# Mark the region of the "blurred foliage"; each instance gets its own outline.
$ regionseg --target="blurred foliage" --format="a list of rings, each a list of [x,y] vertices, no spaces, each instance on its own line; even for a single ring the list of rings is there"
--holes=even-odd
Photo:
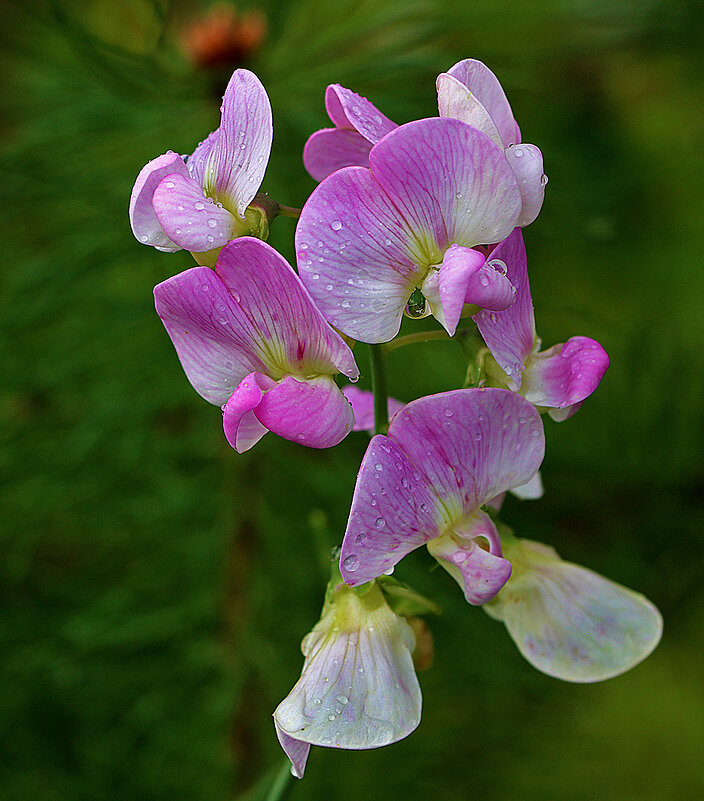
[[[132,182],[143,163],[169,148],[186,153],[217,124],[219,98],[230,70],[198,72],[183,53],[183,30],[206,5],[162,0],[29,0],[3,8],[0,165],[6,180],[4,268],[0,274],[2,536],[0,651],[3,801],[219,800],[237,798],[282,762],[269,714],[298,678],[300,640],[316,620],[326,579],[321,555],[341,538],[365,436],[353,435],[333,451],[312,452],[270,436],[244,457],[229,450],[220,431],[219,410],[202,402],[189,387],[151,303],[152,285],[191,265],[187,254],[165,255],[141,246],[131,237],[126,210]],[[436,640],[435,665],[422,676],[425,716],[415,735],[385,750],[357,753],[314,748],[305,780],[293,787],[291,798],[527,799],[665,801],[698,798],[704,789],[704,751],[702,490],[704,275],[697,270],[702,240],[704,49],[701,4],[695,0],[535,0],[521,5],[508,0],[269,0],[256,5],[268,18],[268,35],[246,61],[270,91],[276,140],[264,188],[282,202],[300,206],[314,186],[299,157],[307,135],[324,124],[323,87],[337,81],[367,96],[398,123],[435,113],[434,76],[464,56],[486,61],[503,81],[527,141],[541,145],[550,182],[542,215],[526,233],[539,328],[547,345],[583,333],[603,342],[613,361],[601,388],[572,421],[547,425],[546,496],[540,502],[506,504],[507,519],[518,533],[547,542],[569,557],[647,594],[663,611],[667,631],[658,652],[630,674],[596,686],[571,686],[544,677],[524,663],[500,625],[464,603],[453,583],[419,551],[403,561],[397,576],[441,604],[445,613],[430,623]],[[390,357],[392,393],[404,400],[458,386],[465,372],[459,347],[434,343],[402,350]],[[291,258],[293,221],[279,219],[270,240]]]

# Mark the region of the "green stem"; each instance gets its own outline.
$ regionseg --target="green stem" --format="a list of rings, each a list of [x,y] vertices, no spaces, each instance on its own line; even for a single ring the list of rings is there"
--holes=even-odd
[[[369,344],[372,390],[374,396],[375,434],[386,434],[388,430],[388,394],[386,376],[386,351],[383,345]]]
[[[278,215],[288,217],[295,219],[299,219],[301,213],[301,209],[284,205],[282,204],[278,204]]]
[[[397,349],[411,344],[439,340],[446,340],[451,338],[445,330],[435,330],[433,331],[423,331],[412,334],[405,335],[397,338],[383,345],[385,352],[389,353]]]
[[[291,785],[292,776],[291,771],[291,763],[289,759],[286,759],[277,774],[268,793],[264,797],[264,801],[282,801],[285,797]]]

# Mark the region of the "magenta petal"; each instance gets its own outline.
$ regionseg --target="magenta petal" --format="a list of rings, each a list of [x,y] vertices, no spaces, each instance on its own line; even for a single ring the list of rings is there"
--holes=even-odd
[[[474,59],[466,59],[454,65],[446,72],[465,85],[487,111],[500,134],[504,147],[508,147],[521,140],[517,137],[518,131],[509,102],[499,81],[492,71],[483,63]]]
[[[540,416],[533,405],[520,396],[507,390],[490,388],[458,390],[425,397],[408,404],[395,417],[389,428],[389,437],[400,446],[410,460],[423,475],[428,486],[443,502],[455,519],[475,512],[483,503],[505,491],[526,483],[540,467],[544,453],[544,433]]]
[[[360,468],[340,558],[340,570],[346,583],[356,587],[388,571],[408,553],[438,535],[449,524],[449,520],[438,499],[429,492],[419,471],[410,462],[399,446],[382,434],[372,438]]]
[[[373,145],[393,129],[397,127],[395,123],[383,115],[369,100],[338,84],[327,86],[325,99],[326,109],[331,120],[337,128],[352,128]]]
[[[205,197],[199,184],[192,178],[177,174],[170,174],[164,178],[154,192],[153,206],[160,223],[169,237],[181,247],[192,252],[203,252],[222,246],[231,238],[234,220],[229,211],[216,205],[211,199]]]
[[[232,295],[237,305],[240,323],[252,342],[258,343],[258,352],[274,373],[307,375],[343,373],[353,380],[357,379],[359,372],[351,350],[338,334],[328,325],[295,272],[284,258],[267,243],[252,237],[241,237],[229,243],[220,253],[216,266],[216,272]]]
[[[297,740],[289,735],[281,729],[275,719],[275,731],[280,744],[285,753],[291,761],[291,773],[297,778],[302,779],[311,747],[310,743]]]
[[[354,418],[351,406],[330,376],[321,376],[308,380],[300,380],[288,375],[276,386],[265,394],[254,413],[263,426],[282,437],[306,446],[316,448],[328,448],[338,444],[352,429]]]
[[[260,403],[265,391],[276,385],[274,381],[261,374],[253,372],[244,378],[229,399],[223,409],[223,424],[224,432],[228,442],[239,454],[248,450],[260,440],[267,430],[256,418],[253,412]]]
[[[522,200],[522,209],[517,225],[524,227],[534,221],[540,211],[543,203],[547,179],[543,171],[543,159],[541,151],[535,145],[521,144],[506,149],[506,157],[513,170],[517,180]]]
[[[412,122],[395,129],[376,145],[370,153],[370,165],[374,175],[410,228],[426,245],[426,253],[431,264],[438,261],[437,257],[451,242],[467,246],[500,241],[508,235],[516,225],[521,211],[521,198],[517,181],[501,149],[484,134],[461,121],[445,118],[434,118]]]
[[[343,393],[352,406],[355,420],[353,431],[366,431],[373,432],[375,427],[374,402],[374,397],[372,392],[360,389],[352,385],[348,385],[343,388]],[[394,416],[405,404],[389,396],[388,401],[388,419],[391,420]]]
[[[132,191],[129,208],[130,223],[135,237],[144,244],[150,245],[169,252],[175,252],[181,248],[168,237],[158,219],[152,204],[154,192],[163,179],[169,174],[180,174],[188,177],[188,170],[181,157],[175,153],[170,151],[152,160],[143,167],[137,178]]]
[[[489,263],[499,270],[505,270],[507,278],[516,289],[515,302],[505,311],[493,312],[483,310],[473,317],[486,344],[499,365],[507,373],[510,389],[519,390],[525,361],[533,351],[535,335],[535,324],[528,277],[525,245],[520,227],[516,229],[492,251]]]
[[[221,109],[222,115],[217,137],[211,149],[205,171],[203,187],[208,195],[222,201],[226,199],[241,218],[257,192],[263,179],[270,153],[273,133],[271,108],[266,91],[255,74],[245,69],[238,69],[233,73],[225,92]]]
[[[544,352],[534,355],[530,360],[524,376],[521,392],[531,403],[542,406],[562,408],[581,402],[595,391],[609,365],[609,357],[599,343],[587,337],[575,336],[565,343],[556,345]]]
[[[453,577],[464,590],[465,599],[471,604],[480,605],[490,601],[508,581],[512,570],[511,563],[503,557],[498,532],[488,515],[479,511],[468,525],[461,532],[455,531],[444,535],[428,543],[428,550]],[[481,546],[477,538],[488,544],[489,550]]]
[[[303,155],[304,167],[315,180],[320,181],[339,169],[350,166],[369,167],[369,153],[373,144],[358,133],[348,129],[335,128],[320,130],[311,135],[304,146]]]
[[[221,280],[207,267],[194,267],[157,285],[154,290],[156,308],[173,342],[186,375],[197,392],[209,402],[219,405],[224,404],[244,377],[253,371],[266,371],[267,367],[254,350],[257,343],[252,343],[240,323],[241,311]]]

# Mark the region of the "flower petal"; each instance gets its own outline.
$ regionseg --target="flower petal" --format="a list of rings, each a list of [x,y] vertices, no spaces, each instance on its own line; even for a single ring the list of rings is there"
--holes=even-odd
[[[292,775],[299,779],[303,778],[308,757],[310,750],[310,744],[296,739],[290,736],[283,731],[275,720],[275,729],[277,737],[282,748],[291,761],[291,771]]]
[[[534,407],[518,395],[501,388],[455,390],[419,399],[407,405],[395,417],[389,428],[389,438],[403,450],[410,461],[424,477],[428,487],[441,500],[451,520],[459,520],[474,513],[484,502],[507,490],[526,483],[540,467],[544,453],[544,433],[540,416]]]
[[[287,376],[277,385],[266,393],[254,411],[257,418],[264,427],[284,438],[312,448],[326,448],[336,446],[352,429],[354,418],[352,408],[331,376],[320,376],[307,380]]]
[[[370,101],[354,92],[338,84],[332,84],[327,87],[325,98],[326,109],[331,120],[338,128],[352,128],[373,145],[398,125],[383,115]]]
[[[204,188],[207,195],[223,202],[226,198],[229,204],[243,220],[245,211],[262,183],[270,153],[273,134],[271,107],[265,89],[255,74],[245,69],[234,70],[225,92],[221,109],[222,116],[218,134],[209,155],[205,172]]]
[[[521,388],[521,392],[531,403],[548,407],[563,408],[581,402],[595,391],[609,365],[609,357],[599,343],[590,338],[578,336],[531,357],[528,363]]]
[[[512,567],[510,562],[502,556],[500,540],[495,526],[487,514],[479,511],[461,530],[446,533],[428,543],[428,550],[450,574],[463,589],[466,601],[474,605],[481,605],[494,598],[508,580],[511,574]],[[485,550],[475,538],[483,538],[488,544],[490,550]]]
[[[230,397],[223,409],[223,428],[228,442],[238,453],[242,453],[251,448],[263,437],[267,430],[257,419],[253,411],[260,403],[265,391],[276,385],[274,381],[259,373],[253,372],[244,378]]]
[[[186,162],[190,176],[202,186],[204,185],[205,171],[212,149],[219,135],[219,129],[210,133],[195,149],[192,154],[188,157]]]
[[[244,377],[254,371],[267,371],[267,367],[257,354],[246,331],[240,323],[241,311],[221,280],[208,267],[194,267],[157,285],[154,290],[156,308],[173,342],[186,375],[197,392],[210,403],[223,405]]]
[[[517,228],[494,249],[488,262],[505,271],[507,278],[516,290],[514,304],[504,311],[494,312],[483,310],[473,317],[486,344],[499,366],[508,376],[507,383],[511,389],[518,390],[521,385],[521,379],[524,369],[524,363],[533,351],[535,336],[535,323],[527,269],[527,261],[524,241],[521,229]]]
[[[466,59],[459,62],[446,72],[462,83],[476,98],[486,110],[496,127],[505,148],[520,141],[520,135],[509,102],[499,81],[491,70],[483,63],[474,59]]]
[[[348,385],[343,388],[343,393],[352,406],[355,420],[353,431],[366,431],[373,432],[375,427],[374,404],[374,396],[372,392],[360,389],[352,385]],[[391,420],[394,416],[405,404],[389,396],[388,401],[388,419]]]
[[[450,244],[455,243],[469,247],[499,241],[506,237],[516,225],[521,211],[521,197],[517,181],[501,149],[484,134],[463,122],[446,118],[434,118],[412,122],[395,129],[376,145],[370,153],[370,165],[375,177],[412,230],[424,244],[428,264],[439,263],[439,257]]]
[[[353,586],[362,584],[388,571],[408,553],[441,533],[450,522],[439,501],[428,490],[419,471],[410,462],[398,445],[382,434],[372,438],[360,467],[340,557],[340,568],[344,581]]]
[[[180,155],[170,151],[152,160],[143,167],[137,178],[132,191],[129,208],[129,214],[132,230],[136,238],[142,243],[156,247],[167,252],[177,252],[181,247],[168,237],[158,219],[152,204],[154,192],[163,179],[168,175],[177,174],[188,176],[188,170]]]
[[[542,498],[544,491],[542,479],[539,470],[528,482],[512,489],[511,493],[520,500],[536,500]]]
[[[448,73],[442,73],[437,77],[436,84],[438,96],[438,102],[439,116],[457,119],[474,127],[486,134],[492,141],[503,149],[505,147],[496,126],[485,108],[461,81]]]
[[[513,170],[517,180],[522,200],[522,210],[517,225],[523,227],[528,225],[536,219],[543,203],[547,180],[543,170],[543,157],[541,152],[536,146],[528,144],[521,144],[506,149],[506,157]]]
[[[203,252],[222,246],[231,239],[235,220],[229,211],[216,205],[211,199],[205,197],[201,188],[197,182],[188,176],[177,174],[170,174],[163,179],[154,192],[153,199],[154,210],[163,229],[171,239],[181,247],[192,252]]]
[[[287,373],[306,375],[343,373],[353,380],[357,379],[359,372],[351,350],[340,336],[328,325],[296,273],[284,258],[267,243],[252,237],[242,237],[229,243],[220,253],[215,271],[236,301],[241,324],[252,342],[258,343],[262,358],[271,368],[270,375],[277,378]]]
[[[315,745],[353,749],[376,748],[395,742],[411,733],[420,721],[421,695],[411,658],[415,638],[409,624],[391,611],[376,584],[362,597],[343,586],[342,594],[302,643],[305,661],[301,677],[288,696],[276,709],[274,716],[278,728],[291,738]]]
[[[316,188],[304,206],[296,231],[296,249],[301,279],[327,320],[339,330],[359,341],[376,343],[390,340],[398,333],[404,309],[419,274],[420,249],[413,235],[405,225],[369,170],[351,166],[333,173]]]
[[[303,155],[304,167],[315,180],[320,181],[339,169],[350,166],[369,167],[369,153],[373,144],[358,133],[347,129],[336,128],[319,130],[311,135],[304,146]]]
[[[650,654],[659,641],[662,630],[662,619],[657,609],[642,595],[613,582],[587,569],[561,560],[554,550],[535,542],[522,540],[504,549],[514,566],[513,576],[494,601],[484,608],[493,617],[503,621],[522,654],[538,670],[563,680],[577,682],[595,682],[616,676],[632,668]]]

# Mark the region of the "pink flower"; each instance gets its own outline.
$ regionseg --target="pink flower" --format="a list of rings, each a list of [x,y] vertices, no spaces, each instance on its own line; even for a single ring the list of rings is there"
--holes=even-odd
[[[332,378],[339,372],[356,381],[359,372],[351,351],[339,335],[328,326],[292,268],[274,249],[260,240],[245,236],[226,245],[221,252],[214,272],[206,267],[194,267],[158,285],[155,289],[156,308],[172,340],[190,383],[205,400],[223,407],[224,432],[231,446],[241,453],[252,447],[269,430],[289,440],[315,448],[334,447],[352,428],[354,420],[352,408]]]
[[[353,431],[366,431],[373,433],[375,427],[374,410],[374,397],[372,392],[360,389],[356,386],[348,385],[343,388],[343,393],[352,406],[355,420],[354,424]],[[387,409],[389,422],[395,415],[405,404],[389,396]]]

